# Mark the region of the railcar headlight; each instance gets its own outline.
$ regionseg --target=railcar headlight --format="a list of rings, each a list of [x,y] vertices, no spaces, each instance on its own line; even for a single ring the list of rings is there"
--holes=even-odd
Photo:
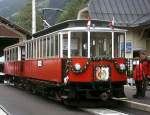
[[[98,80],[107,81],[109,78],[109,67],[103,67],[97,66],[96,69],[96,80]]]
[[[75,64],[75,68],[76,70],[80,70],[81,68],[80,64],[76,63],[78,64]]]
[[[126,69],[125,64],[120,64],[120,68],[121,70],[125,70]]]

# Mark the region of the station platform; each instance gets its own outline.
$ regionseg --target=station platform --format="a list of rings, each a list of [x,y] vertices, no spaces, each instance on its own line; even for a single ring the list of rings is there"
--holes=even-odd
[[[140,98],[135,98],[131,97],[136,93],[136,87],[135,86],[131,86],[125,85],[124,89],[125,87],[125,93],[128,99],[129,100],[141,103],[150,105],[150,90],[147,90],[146,92],[146,96],[143,98],[138,99]]]
[[[147,90],[146,92],[146,96],[143,98],[133,98],[133,96],[136,92],[136,87],[134,86],[125,85],[124,87],[125,89],[125,93],[127,98],[116,98],[114,99],[118,101],[118,104],[119,102],[122,106],[123,105],[127,107],[140,110],[150,112],[150,90]]]

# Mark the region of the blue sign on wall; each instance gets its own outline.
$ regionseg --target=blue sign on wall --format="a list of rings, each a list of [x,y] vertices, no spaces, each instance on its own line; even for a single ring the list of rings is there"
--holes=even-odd
[[[130,42],[126,42],[126,53],[131,53],[132,51],[132,43]]]
[[[132,51],[132,43],[130,42],[126,42],[126,53],[131,53]],[[124,43],[125,42],[121,42],[121,51],[124,52],[124,47],[125,49]]]

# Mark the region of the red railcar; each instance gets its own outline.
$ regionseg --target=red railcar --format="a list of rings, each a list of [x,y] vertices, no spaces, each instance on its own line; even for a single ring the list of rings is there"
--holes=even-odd
[[[114,29],[107,27],[108,23],[106,22],[101,22],[97,20],[91,20],[91,27],[87,27],[87,20],[72,20],[74,21],[69,21],[56,25],[42,31],[38,32],[33,35],[33,39],[10,46],[4,49],[5,59],[4,69],[5,73],[5,78],[9,80],[13,81],[16,86],[21,86],[25,88],[34,92],[39,92],[45,95],[59,99],[75,99],[79,98],[96,99],[106,100],[114,96],[120,97],[124,96],[123,86],[126,82],[127,77],[125,65],[126,61],[125,56],[125,50],[126,30],[118,29],[114,28]]]

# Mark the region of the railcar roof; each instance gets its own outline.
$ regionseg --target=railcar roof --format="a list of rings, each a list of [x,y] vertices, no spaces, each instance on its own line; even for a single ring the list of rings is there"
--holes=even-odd
[[[84,30],[86,26],[87,28],[87,24],[88,20],[70,20],[60,23],[57,24],[48,28],[38,32],[32,35],[32,36],[36,38],[42,36],[43,36],[50,33],[61,30],[71,30],[73,28],[75,30],[79,30],[80,32],[83,28]],[[91,24],[94,24],[95,28],[93,30],[91,27],[91,32],[92,30],[96,31],[96,29],[100,29],[105,32],[106,31],[111,31],[112,29],[108,26],[109,24],[109,22],[105,21],[95,20],[91,20]],[[35,39],[31,39],[31,40],[24,41],[13,45],[9,46],[4,49],[4,51],[7,49],[13,48],[19,46],[20,46],[25,43],[31,41]],[[125,31],[127,30],[120,29],[116,29],[116,28],[113,30],[120,31]]]
[[[87,25],[88,20],[70,20],[60,23],[57,24],[48,28],[38,32],[34,34],[33,33],[33,37],[35,37],[35,38],[40,36],[45,35],[52,32],[60,30],[71,27],[86,27]],[[95,27],[108,27],[109,22],[105,21],[93,20],[91,20],[91,24],[94,24]]]

